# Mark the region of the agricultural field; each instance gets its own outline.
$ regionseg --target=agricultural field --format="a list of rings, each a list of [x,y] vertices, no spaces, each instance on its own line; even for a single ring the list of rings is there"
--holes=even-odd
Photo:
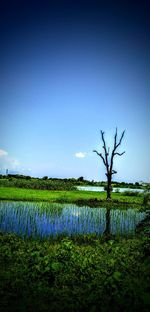
[[[150,304],[149,299],[149,271],[150,265],[149,256],[149,203],[148,194],[134,192],[118,193],[112,193],[112,200],[106,201],[106,192],[99,192],[72,190],[48,190],[18,187],[0,186],[0,241],[1,245],[0,254],[0,277],[2,282],[0,287],[1,303],[1,311],[40,311],[61,311],[70,311],[74,312],[87,311],[95,312],[100,311],[105,312],[110,311],[110,305],[112,311],[149,311]]]
[[[63,202],[73,202],[71,203],[79,202],[84,203],[84,202],[88,203],[93,202],[92,204],[99,204],[99,200],[105,202],[105,204],[109,204],[106,201],[106,193],[104,192],[81,191],[77,190],[71,191],[65,190],[59,191],[61,190],[45,190],[27,189],[12,187],[5,187],[1,186],[0,189],[0,199],[7,200],[13,200],[40,201]],[[142,204],[144,199],[144,194],[140,194],[133,192],[127,192],[125,193],[112,193],[112,200],[111,204],[117,202],[129,204]]]
[[[85,234],[93,234],[100,236],[105,233],[106,223],[111,224],[107,228],[108,234],[120,236],[129,236],[135,233],[136,225],[146,217],[146,212],[135,208],[121,209],[117,208],[92,207],[84,206],[80,206],[76,204],[64,204],[35,202],[1,201],[0,204],[0,216],[1,230],[5,232],[13,232],[25,238],[38,238],[42,239],[44,238],[49,239],[50,237],[55,238],[59,236],[73,236]]]

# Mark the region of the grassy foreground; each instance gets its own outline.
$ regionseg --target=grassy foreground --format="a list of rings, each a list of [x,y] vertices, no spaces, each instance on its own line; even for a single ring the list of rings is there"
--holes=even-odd
[[[149,239],[143,236],[131,239],[122,239],[105,241],[95,240],[86,241],[81,243],[68,239],[63,240],[59,242],[43,242],[31,240],[24,240],[13,234],[0,234],[0,242],[1,246],[0,255],[0,278],[2,282],[0,286],[1,306],[1,311],[14,312],[44,312],[48,311],[53,312],[106,312],[113,311],[118,312],[122,311],[126,312],[149,311],[150,306],[149,295],[149,276],[150,263],[147,257],[149,249]]]
[[[42,190],[24,189],[20,188],[4,187],[0,187],[0,200],[7,200],[34,201],[39,201],[56,202],[77,203],[87,203],[87,204],[91,202],[102,201],[104,204],[106,201],[106,193],[104,192],[81,191],[62,191],[46,190]],[[112,201],[115,202],[123,203],[136,204],[142,204],[143,202],[143,196],[141,193],[140,195],[136,194],[136,196],[128,195],[129,196],[122,194],[124,193],[112,193]]]

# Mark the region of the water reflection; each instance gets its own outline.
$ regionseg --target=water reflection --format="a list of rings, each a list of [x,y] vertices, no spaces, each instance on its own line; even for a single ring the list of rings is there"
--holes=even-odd
[[[120,210],[118,209],[114,210],[103,208],[77,207],[77,205],[69,204],[56,204],[40,203],[18,202],[0,202],[0,229],[4,232],[14,232],[22,236],[47,237],[51,235],[54,236],[61,234],[71,235],[76,234],[85,234],[90,233],[103,234],[109,233],[123,235],[133,234],[136,226],[145,216],[145,212],[139,212],[135,209]]]

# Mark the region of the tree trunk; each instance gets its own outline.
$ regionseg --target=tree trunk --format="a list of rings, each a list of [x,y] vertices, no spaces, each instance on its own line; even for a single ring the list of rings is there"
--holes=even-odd
[[[111,175],[109,175],[107,179],[107,199],[111,199]]]

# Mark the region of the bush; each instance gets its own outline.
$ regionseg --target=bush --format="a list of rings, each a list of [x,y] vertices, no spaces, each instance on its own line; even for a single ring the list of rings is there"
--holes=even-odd
[[[150,194],[144,194],[143,203],[145,205],[149,205],[150,201]]]
[[[139,192],[133,191],[124,191],[123,194],[125,196],[138,196],[139,194]]]
[[[117,188],[115,191],[115,193],[120,193],[120,190]]]

